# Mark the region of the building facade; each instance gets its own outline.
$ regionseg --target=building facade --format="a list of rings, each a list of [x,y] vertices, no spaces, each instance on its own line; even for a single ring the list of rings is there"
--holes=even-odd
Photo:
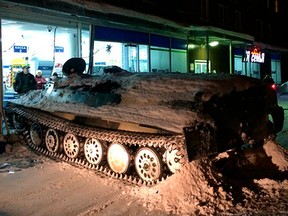
[[[9,1],[0,0],[1,36],[1,46],[3,75],[9,84],[11,77],[11,70],[18,70],[24,64],[30,64],[32,72],[41,69],[46,79],[54,72],[61,74],[62,64],[71,57],[83,57],[87,64],[86,72],[92,74],[98,74],[104,66],[115,65],[132,72],[165,72],[198,73],[235,73],[262,79],[266,74],[270,74],[277,84],[288,80],[288,44],[285,38],[284,28],[279,28],[279,22],[287,17],[286,12],[281,10],[287,7],[287,2],[283,0],[258,0],[253,3],[246,0],[239,1],[205,0],[186,1],[179,5],[174,2],[161,4],[157,1],[116,1],[112,0],[100,1],[66,1],[62,0],[54,1]]]

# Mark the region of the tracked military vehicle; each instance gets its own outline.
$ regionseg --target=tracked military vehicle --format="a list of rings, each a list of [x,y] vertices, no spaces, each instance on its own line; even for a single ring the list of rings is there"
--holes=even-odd
[[[261,145],[265,139],[273,139],[283,126],[284,116],[282,107],[278,106],[275,90],[260,80],[240,75],[222,74],[156,73],[132,73],[117,67],[106,67],[100,75],[93,75],[83,74],[86,64],[84,60],[79,58],[71,58],[63,66],[64,76],[61,80],[49,83],[44,90],[37,90],[31,91],[10,102],[7,107],[10,118],[15,128],[22,132],[28,145],[34,149],[50,157],[62,160],[94,170],[99,173],[122,179],[139,184],[154,184],[177,172],[183,166],[191,161],[206,156],[214,155],[232,149],[240,152],[243,145],[249,145],[254,146]]]

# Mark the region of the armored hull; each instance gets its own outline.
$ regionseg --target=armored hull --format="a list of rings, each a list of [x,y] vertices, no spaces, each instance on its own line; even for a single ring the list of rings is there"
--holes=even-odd
[[[282,107],[278,106],[275,91],[259,80],[245,76],[225,74],[141,73],[132,73],[122,70],[112,71],[95,76],[84,75],[80,73],[67,73],[65,78],[54,83],[50,82],[43,91],[31,91],[10,102],[7,108],[15,127],[21,130],[25,135],[28,144],[35,149],[52,157],[57,158],[104,173],[110,176],[138,183],[153,184],[166,177],[178,171],[184,164],[203,156],[214,155],[227,150],[234,149],[240,152],[243,145],[255,146],[261,144],[264,139],[273,138],[282,129],[284,118]]]

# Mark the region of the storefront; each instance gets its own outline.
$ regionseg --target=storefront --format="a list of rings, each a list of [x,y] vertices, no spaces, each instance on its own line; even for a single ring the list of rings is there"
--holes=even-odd
[[[172,71],[183,72],[187,72],[187,63],[186,40],[182,38],[177,38],[149,33],[102,26],[90,25],[90,28],[78,28],[59,26],[54,23],[50,23],[44,24],[27,22],[10,19],[1,19],[2,33],[2,47],[3,75],[8,84],[11,83],[11,73],[15,73],[21,69],[23,65],[29,65],[31,73],[35,74],[36,70],[42,70],[44,77],[48,79],[53,72],[57,72],[61,77],[62,66],[70,57],[80,57],[84,58],[87,64],[86,73],[94,74],[100,72],[103,66],[108,66],[115,65],[131,72],[168,72]],[[89,71],[89,64],[93,68]],[[93,29],[93,35],[89,30]]]
[[[171,37],[143,32],[100,26],[94,26],[95,35],[94,36],[94,45],[93,60],[95,69],[92,72],[99,71],[99,67],[109,65],[115,65],[131,72],[180,72],[184,73],[187,72],[187,60],[186,45],[187,43],[185,39]]]
[[[277,83],[281,83],[281,55],[277,52],[273,54],[265,54],[265,63],[245,61],[246,48],[254,44],[254,38],[251,36],[212,27],[188,27],[178,26],[173,29],[164,27],[159,28],[155,23],[144,26],[133,25],[133,18],[125,19],[126,23],[110,22],[109,17],[93,18],[73,15],[57,11],[17,4],[7,3],[4,14],[4,6],[0,7],[2,36],[2,64],[4,81],[11,82],[9,74],[18,70],[24,64],[30,64],[32,74],[39,69],[43,71],[43,75],[48,79],[54,71],[61,76],[62,66],[66,60],[72,57],[82,57],[86,62],[87,66],[85,72],[92,74],[98,74],[104,66],[114,65],[132,72],[160,72],[203,73],[236,73],[261,79],[263,74],[271,70],[272,76]]]
[[[277,84],[281,84],[281,55],[272,52],[272,51],[260,49],[262,48],[258,46],[251,46],[244,49],[235,49],[234,53],[235,53],[234,57],[235,65],[235,73],[252,77],[260,79],[263,79],[266,74],[269,74]]]
[[[34,74],[38,70],[42,70],[44,77],[48,79],[51,75],[53,71],[60,73],[63,63],[68,59],[72,57],[78,56],[78,50],[79,48],[77,38],[77,29],[73,28],[63,27],[33,23],[14,20],[3,19],[1,20],[2,32],[2,53],[3,75],[6,78],[10,78],[9,74],[12,72],[15,73],[22,69],[22,66],[29,65],[31,73]],[[88,57],[89,43],[89,31],[81,30],[81,50],[84,55]],[[9,79],[6,83],[10,83]]]

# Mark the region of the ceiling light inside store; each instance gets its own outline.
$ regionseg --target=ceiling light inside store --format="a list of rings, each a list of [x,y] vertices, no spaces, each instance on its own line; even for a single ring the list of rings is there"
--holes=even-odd
[[[218,45],[220,43],[217,41],[213,41],[208,44],[213,47]]]
[[[188,49],[193,49],[197,47],[197,45],[193,44],[189,44],[188,47]]]

